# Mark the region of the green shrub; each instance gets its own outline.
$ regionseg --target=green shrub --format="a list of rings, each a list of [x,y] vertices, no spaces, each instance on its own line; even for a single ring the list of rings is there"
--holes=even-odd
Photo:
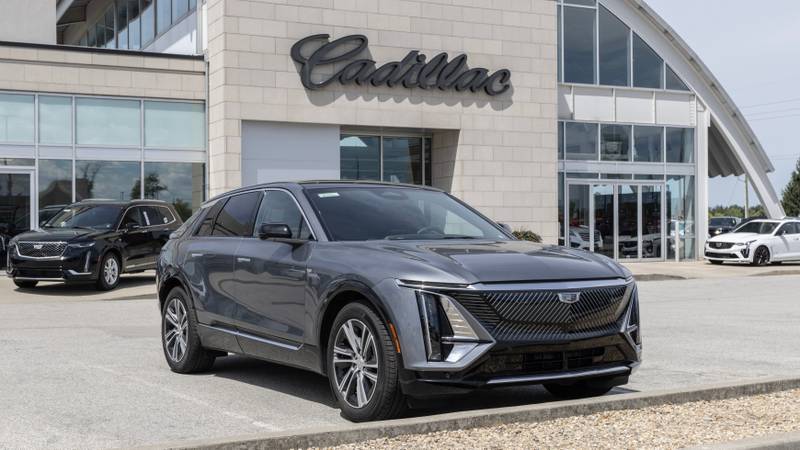
[[[513,235],[517,238],[521,240],[530,241],[538,243],[541,243],[542,241],[541,237],[533,231],[520,229],[513,231]]]

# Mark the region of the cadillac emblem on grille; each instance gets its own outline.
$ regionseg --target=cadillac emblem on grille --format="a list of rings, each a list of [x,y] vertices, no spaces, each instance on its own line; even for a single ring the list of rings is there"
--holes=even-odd
[[[43,248],[43,244],[34,244],[33,247],[36,250],[41,250]]]
[[[568,304],[572,304],[577,303],[580,299],[580,292],[567,292],[565,293],[558,293],[558,298],[560,302]]]

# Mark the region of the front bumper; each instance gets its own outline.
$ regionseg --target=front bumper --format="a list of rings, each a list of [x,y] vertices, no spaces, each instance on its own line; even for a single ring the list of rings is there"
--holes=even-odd
[[[93,249],[79,249],[65,252],[62,256],[55,258],[34,258],[21,256],[11,248],[7,256],[6,273],[8,277],[18,280],[29,281],[93,281],[97,279],[97,262],[98,258]]]
[[[466,370],[454,373],[446,372],[405,371],[401,377],[401,386],[405,394],[417,398],[426,398],[467,393],[476,389],[550,383],[571,384],[580,381],[602,379],[611,386],[626,384],[630,375],[640,366],[640,348],[632,347],[624,336],[618,335],[554,345],[519,346],[500,349],[495,348]]]
[[[708,260],[733,262],[742,263],[750,263],[752,260],[752,253],[748,247],[739,246],[735,246],[725,249],[719,249],[713,248],[707,244],[705,248],[704,258]]]

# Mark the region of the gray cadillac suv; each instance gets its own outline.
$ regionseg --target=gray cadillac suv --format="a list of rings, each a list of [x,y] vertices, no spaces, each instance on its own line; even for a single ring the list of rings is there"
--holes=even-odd
[[[473,389],[539,383],[557,397],[597,396],[626,381],[639,364],[641,352],[637,291],[631,273],[610,259],[584,251],[516,240],[508,231],[445,192],[425,187],[378,183],[335,181],[267,184],[239,189],[207,201],[164,245],[157,266],[163,349],[167,362],[174,372],[187,373],[211,369],[216,356],[242,354],[326,374],[344,417],[356,421],[395,418],[411,399],[468,392]]]

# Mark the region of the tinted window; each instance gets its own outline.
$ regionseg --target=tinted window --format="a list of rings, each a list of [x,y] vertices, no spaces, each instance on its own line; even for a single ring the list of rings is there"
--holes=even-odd
[[[147,206],[143,208],[143,213],[146,219],[150,226],[164,225],[172,221],[173,217],[169,210],[163,207],[155,206]]]
[[[479,239],[505,240],[509,239],[490,222],[445,193],[418,189],[387,187],[348,187],[307,188],[307,195],[331,239],[343,241],[378,240],[436,240],[474,238]]]
[[[202,209],[202,211],[206,213],[200,226],[196,234],[198,236],[209,236],[212,234],[214,222],[220,210],[226,201],[223,199],[208,207]]]
[[[308,225],[305,221],[301,212],[291,195],[283,191],[266,191],[260,207],[256,221],[256,225],[267,224],[283,224],[288,225],[292,232],[292,238],[308,240],[312,238]]]
[[[624,125],[603,125],[601,128],[601,159],[605,161],[630,161],[630,155],[631,127]]]
[[[565,151],[567,160],[597,160],[598,144],[598,125],[589,123],[566,122],[565,125]]]
[[[600,64],[599,83],[603,85],[628,86],[629,74],[629,28],[615,16],[605,8],[601,6],[599,10],[599,60]]]
[[[115,226],[124,207],[113,205],[73,205],[63,209],[47,223],[46,228],[80,228],[109,229]]]
[[[199,209],[191,216],[174,232],[176,237],[182,237],[188,230],[192,229],[194,225],[203,215],[206,211],[206,209]]]
[[[654,50],[637,35],[633,34],[633,83],[635,87],[652,88],[658,89],[663,88],[663,61]]]
[[[797,226],[798,225],[793,222],[789,222],[781,226],[781,227],[777,233],[778,236],[785,234],[796,234],[800,233],[800,229],[799,231]]]
[[[742,233],[771,234],[775,230],[777,226],[776,222],[753,221],[745,224],[736,229],[735,232]]]
[[[563,13],[564,19],[564,59],[563,68],[565,81],[569,83],[580,83],[591,84],[595,82],[595,60],[594,56],[595,40],[595,22],[596,14],[594,9],[565,7]]]
[[[120,224],[120,228],[125,228],[129,226],[129,224],[134,224],[140,227],[148,226],[146,219],[142,215],[142,208],[138,207],[135,207],[128,209]]]
[[[214,225],[213,236],[252,236],[254,225],[255,213],[262,195],[262,192],[253,192],[245,194],[237,195],[230,198],[226,203],[218,215]]]

